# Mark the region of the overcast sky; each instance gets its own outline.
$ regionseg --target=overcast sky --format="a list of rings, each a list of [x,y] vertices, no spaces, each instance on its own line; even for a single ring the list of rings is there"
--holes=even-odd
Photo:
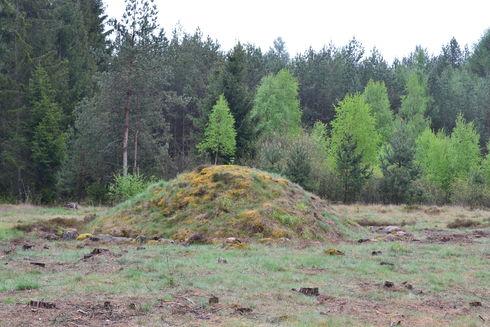
[[[463,47],[466,43],[470,48],[478,41],[486,29],[490,28],[490,0],[312,0],[291,1],[283,0],[155,0],[158,6],[160,24],[168,33],[179,23],[184,31],[192,32],[199,26],[203,33],[217,39],[224,49],[230,49],[237,41],[254,43],[265,51],[271,46],[274,39],[279,36],[283,38],[291,55],[304,51],[311,45],[315,50],[331,42],[338,46],[355,37],[368,49],[376,46],[387,60],[391,61],[396,57],[400,58],[410,53],[417,45],[421,45],[432,53],[438,53],[442,45],[447,43],[453,35]],[[105,0],[107,14],[111,17],[121,17],[124,0]]]

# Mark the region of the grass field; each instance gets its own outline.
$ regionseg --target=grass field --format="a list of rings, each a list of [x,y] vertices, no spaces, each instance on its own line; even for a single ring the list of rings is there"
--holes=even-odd
[[[14,226],[60,217],[80,219],[105,208],[83,208],[77,211],[29,206],[1,205],[0,213],[0,326],[13,326],[285,326],[488,326],[490,318],[490,211],[470,210],[454,207],[358,206],[332,206],[339,217],[352,219],[365,226],[351,234],[349,240],[333,244],[308,241],[283,241],[270,244],[253,242],[240,249],[230,248],[219,244],[186,246],[167,242],[129,243],[118,244],[89,241],[49,241],[42,234],[17,231]],[[381,233],[382,225],[398,225],[405,233],[395,237]],[[319,287],[319,296],[308,296],[296,291],[303,287]],[[44,308],[45,304],[29,305],[30,300],[56,304],[54,308]],[[84,259],[95,248],[108,250]],[[327,249],[338,249],[344,255],[329,255]],[[209,303],[214,296],[219,303]]]

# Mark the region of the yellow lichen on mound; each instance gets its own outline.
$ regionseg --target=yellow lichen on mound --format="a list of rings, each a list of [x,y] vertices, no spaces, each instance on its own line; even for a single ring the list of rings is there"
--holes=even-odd
[[[113,210],[105,216],[96,219],[90,227],[94,230],[109,233],[114,230],[120,230],[131,236],[140,235],[166,237],[183,242],[196,233],[208,239],[234,237],[249,237],[278,239],[287,238],[300,238],[334,240],[342,237],[336,221],[331,220],[332,215],[327,203],[286,179],[252,168],[234,165],[220,166],[204,166],[178,176],[174,180],[151,187],[143,194],[137,196],[138,201],[134,201]]]
[[[89,238],[93,237],[94,236],[90,233],[83,233],[79,235],[78,235],[76,239],[76,240],[81,241],[82,241]]]

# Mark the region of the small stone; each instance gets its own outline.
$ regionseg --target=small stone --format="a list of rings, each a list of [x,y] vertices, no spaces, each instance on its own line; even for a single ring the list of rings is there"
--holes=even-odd
[[[69,202],[65,204],[65,208],[70,209],[77,210],[79,208],[78,203],[74,202]]]
[[[241,243],[241,241],[237,238],[234,237],[230,237],[225,239],[225,243],[232,244]]]
[[[147,240],[147,238],[146,237],[142,235],[138,235],[135,239],[137,243],[144,244]]]
[[[77,230],[72,228],[73,229],[67,229],[63,231],[62,238],[64,240],[72,240],[76,239],[79,235],[78,231]]]
[[[379,230],[381,233],[390,234],[395,232],[402,231],[400,227],[396,226],[385,226]]]

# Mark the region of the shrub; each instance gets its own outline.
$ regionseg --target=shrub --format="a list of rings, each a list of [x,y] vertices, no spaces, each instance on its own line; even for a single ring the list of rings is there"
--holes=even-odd
[[[318,183],[313,176],[313,171],[317,169],[316,165],[317,161],[314,157],[315,150],[315,146],[311,137],[307,133],[295,138],[285,138],[280,135],[275,135],[262,140],[259,144],[257,149],[256,166],[261,169],[282,175],[306,189],[310,191],[315,191],[318,187]]]
[[[458,218],[453,221],[447,224],[447,227],[452,229],[461,228],[467,228],[479,226],[481,223],[477,221],[466,219],[462,219]]]
[[[312,179],[312,161],[313,145],[310,138],[306,135],[291,142],[288,150],[286,164],[284,174],[286,176],[292,181],[302,186],[306,189],[311,191],[315,189],[313,180]]]
[[[360,198],[361,201],[365,203],[380,203],[384,201],[383,195],[380,190],[381,190],[381,186],[382,180],[380,177],[374,176],[370,178],[369,178],[364,185],[361,191]]]
[[[488,152],[486,159],[482,162],[482,170],[486,180],[486,182],[489,186],[490,184],[490,141],[487,147],[488,147],[489,154]]]
[[[328,169],[323,168],[316,172],[316,179],[318,182],[318,187],[316,192],[320,197],[334,201],[342,201],[342,195],[341,182],[337,174],[332,171]]]
[[[270,172],[282,175],[297,183],[307,190],[315,193],[321,197],[331,200],[338,201],[342,199],[341,185],[339,176],[334,172],[328,159],[327,147],[329,143],[326,134],[325,126],[318,122],[310,133],[304,133],[298,137],[294,138],[285,138],[280,135],[276,135],[264,138],[258,142],[255,160],[252,164],[261,169]]]
[[[273,173],[282,174],[285,169],[285,163],[287,159],[287,149],[288,145],[286,140],[278,136],[274,136],[272,137],[264,138],[257,144],[256,166],[261,169]]]
[[[98,182],[95,182],[86,187],[86,191],[88,199],[88,200],[97,204],[101,204],[107,202],[108,198],[108,191],[107,186],[102,183]]]
[[[485,183],[485,177],[481,171],[473,171],[468,179],[459,179],[454,182],[452,186],[453,194],[452,192],[451,199],[452,203],[464,206],[468,206],[472,208],[479,207],[490,207],[490,186]]]
[[[447,193],[440,187],[434,183],[425,179],[421,178],[413,182],[411,186],[411,193],[409,198],[407,202],[411,204],[415,203],[437,205],[443,205],[447,203]]]
[[[136,174],[129,174],[125,176],[123,175],[114,175],[114,181],[109,186],[109,194],[112,200],[116,202],[121,202],[126,200],[143,191],[153,182],[142,175]]]

